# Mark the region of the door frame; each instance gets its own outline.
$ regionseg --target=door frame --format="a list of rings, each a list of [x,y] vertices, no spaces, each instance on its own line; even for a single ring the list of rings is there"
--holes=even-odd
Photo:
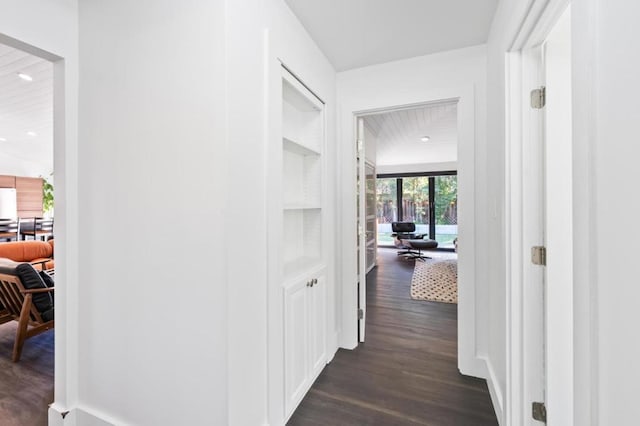
[[[53,147],[55,182],[54,198],[55,202],[56,246],[55,250],[56,266],[56,294],[54,364],[54,400],[48,410],[49,425],[61,425],[70,407],[77,407],[77,381],[78,369],[77,342],[74,337],[78,332],[78,212],[78,196],[77,179],[78,173],[77,150],[77,69],[73,51],[56,54],[45,49],[7,34],[0,33],[0,43],[20,50],[50,62],[53,66]],[[69,56],[61,56],[68,52]]]
[[[366,168],[365,164],[367,161],[365,155],[366,148],[365,133],[365,121],[363,116],[356,116],[356,173],[357,189],[358,205],[356,222],[360,224],[357,230],[358,264],[358,325],[358,342],[365,342],[366,316],[367,312],[366,299],[366,277],[367,273],[366,268],[366,177],[365,172]],[[360,311],[363,313],[360,318]]]
[[[358,344],[358,327],[357,256],[353,237],[356,233],[356,178],[355,174],[357,126],[357,117],[401,109],[409,109],[442,102],[457,101],[458,155],[459,225],[459,240],[465,242],[459,246],[458,280],[459,284],[458,322],[458,368],[462,374],[484,378],[488,376],[485,348],[480,348],[476,327],[477,315],[476,286],[478,282],[476,267],[477,248],[475,222],[476,213],[475,180],[475,164],[476,160],[475,143],[476,92],[473,85],[458,87],[395,93],[392,97],[381,99],[373,92],[371,96],[341,104],[338,113],[338,135],[339,145],[337,161],[339,165],[338,187],[340,219],[338,261],[342,300],[339,337],[339,346],[346,349],[355,349]]]
[[[536,164],[524,164],[525,154],[532,144],[542,144],[542,139],[531,135],[531,129],[536,125],[528,113],[529,100],[527,94],[539,85],[536,67],[543,67],[530,55],[533,49],[543,44],[570,3],[570,0],[532,0],[527,14],[515,33],[511,44],[506,53],[505,80],[506,84],[505,127],[505,234],[506,262],[505,272],[507,309],[506,328],[506,347],[507,351],[506,374],[506,396],[503,413],[505,424],[524,424],[531,419],[531,396],[537,393],[534,374],[527,366],[527,353],[542,349],[533,347],[537,334],[544,326],[537,330],[529,327],[536,319],[536,313],[527,309],[527,291],[529,285],[543,285],[540,271],[532,267],[529,256],[531,235],[544,233],[539,224],[524,220],[528,211],[540,209],[537,198],[526,196],[524,189],[544,181],[543,156],[536,156]],[[548,348],[548,338],[544,335],[544,346]],[[550,322],[552,327],[554,318],[547,318]],[[546,389],[546,377],[543,383]]]

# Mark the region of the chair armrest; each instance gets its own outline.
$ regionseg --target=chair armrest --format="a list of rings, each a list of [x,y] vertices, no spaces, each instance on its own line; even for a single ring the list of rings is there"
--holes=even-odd
[[[43,265],[53,260],[52,258],[47,258],[49,259],[45,259],[38,261],[32,262],[28,262],[32,265],[39,265],[37,264]]]
[[[48,288],[28,289],[23,290],[21,293],[26,294],[33,294],[49,292],[54,291],[54,287],[48,287]]]
[[[427,235],[428,234],[415,234],[414,239],[425,239],[423,238],[427,236]]]

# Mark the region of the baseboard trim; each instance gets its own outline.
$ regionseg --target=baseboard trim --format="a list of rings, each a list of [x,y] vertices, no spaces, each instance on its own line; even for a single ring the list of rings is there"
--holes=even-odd
[[[53,404],[49,407],[48,414],[48,422],[49,426],[109,426],[122,425],[126,423],[112,418],[109,416],[87,407],[70,409]]]
[[[54,404],[49,405],[48,414],[48,426],[76,426],[75,418],[72,417],[69,410],[64,407]]]
[[[486,366],[487,376],[486,380],[492,402],[497,419],[500,426],[504,425],[503,418],[504,409],[503,402],[503,394],[501,389],[500,389],[496,374],[492,364],[489,359],[485,358],[484,361]]]
[[[330,363],[333,359],[339,348],[338,343],[339,336],[339,332],[333,332],[333,337],[330,343],[328,350],[327,363]]]
[[[459,357],[458,368],[460,373],[466,376],[474,377],[476,378],[487,379],[488,375],[486,360],[482,357],[474,356],[465,360]],[[460,357],[463,355],[459,354],[457,355]]]

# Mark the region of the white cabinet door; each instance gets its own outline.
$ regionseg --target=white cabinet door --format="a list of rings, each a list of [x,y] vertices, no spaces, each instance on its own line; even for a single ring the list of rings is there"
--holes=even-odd
[[[310,366],[308,353],[309,341],[308,331],[309,327],[307,310],[310,287],[307,285],[307,281],[301,281],[285,289],[284,301],[285,315],[285,406],[288,415],[294,410],[306,392]]]
[[[319,276],[313,280],[313,286],[309,288],[308,295],[309,346],[310,376],[310,381],[313,382],[320,373],[326,364],[326,333],[325,329],[326,315],[326,281],[324,276]]]

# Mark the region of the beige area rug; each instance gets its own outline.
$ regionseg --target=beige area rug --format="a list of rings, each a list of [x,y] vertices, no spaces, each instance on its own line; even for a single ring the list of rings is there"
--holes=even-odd
[[[411,299],[435,301],[449,303],[457,303],[458,299],[457,284],[457,259],[435,259],[422,262],[416,260],[411,285]]]

